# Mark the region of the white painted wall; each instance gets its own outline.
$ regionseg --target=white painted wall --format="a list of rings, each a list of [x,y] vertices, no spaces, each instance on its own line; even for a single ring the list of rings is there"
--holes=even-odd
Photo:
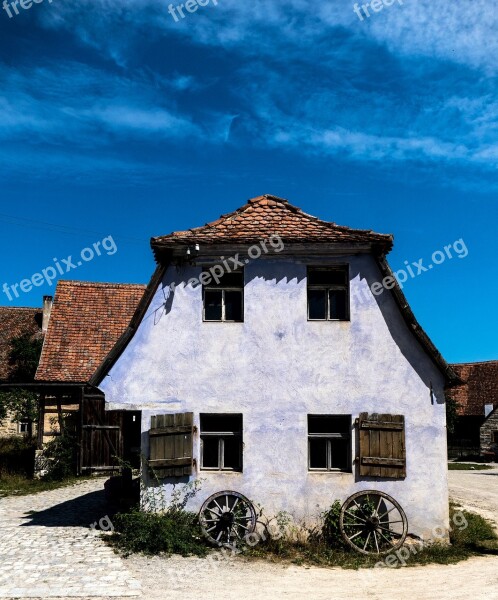
[[[201,267],[169,268],[137,333],[101,385],[110,408],[142,409],[143,450],[146,454],[150,415],[191,410],[199,427],[199,412],[243,412],[244,426],[244,473],[217,473],[202,471],[193,476],[205,478],[200,494],[188,506],[195,511],[210,494],[225,489],[235,489],[265,507],[267,514],[286,509],[297,519],[312,519],[337,499],[341,500],[361,489],[381,489],[398,499],[408,515],[410,532],[429,538],[434,527],[448,527],[448,504],[445,413],[442,376],[408,330],[388,290],[376,299],[368,287],[382,277],[371,255],[335,257],[328,262],[349,263],[351,283],[351,322],[307,322],[306,262],[281,257],[263,258],[248,265],[245,270],[245,323],[202,323],[202,292],[185,283],[200,274]],[[405,480],[361,480],[353,473],[319,473],[307,471],[307,414],[352,414],[353,420],[363,411],[406,415],[407,476]],[[199,439],[196,435],[194,454],[199,464]],[[168,298],[172,281],[177,285],[172,298]]]

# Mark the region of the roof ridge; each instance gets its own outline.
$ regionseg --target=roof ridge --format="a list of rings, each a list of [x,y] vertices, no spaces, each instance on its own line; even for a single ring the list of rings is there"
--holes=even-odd
[[[68,280],[62,279],[57,282],[57,285],[64,285],[68,284],[80,286],[97,287],[97,286],[102,287],[146,287],[146,284],[134,283],[128,283],[106,282],[85,281],[75,280]]]
[[[468,362],[456,363],[450,363],[451,366],[468,366],[484,364],[497,364],[498,366],[498,359],[491,359],[493,360],[479,361]]]
[[[0,311],[1,309],[14,310],[33,310],[41,311],[44,310],[40,307],[26,307],[6,306],[0,306]]]

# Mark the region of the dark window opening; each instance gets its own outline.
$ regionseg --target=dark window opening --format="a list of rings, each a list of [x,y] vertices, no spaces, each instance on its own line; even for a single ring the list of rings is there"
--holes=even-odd
[[[309,470],[326,471],[351,471],[350,445],[351,435],[351,415],[308,415]]]
[[[18,423],[18,433],[28,433],[29,431],[29,422],[27,421],[21,421],[19,422]]]
[[[242,414],[200,414],[201,436],[201,469],[208,470],[219,470],[242,471]]]
[[[349,280],[348,269],[345,265],[336,267],[325,268],[317,267],[308,269],[308,320],[349,320]]]
[[[243,306],[244,284],[244,276],[243,271],[238,271],[230,273],[226,273],[217,280],[214,279],[209,269],[204,269],[202,273],[209,273],[211,276],[207,283],[203,285],[204,303],[204,321],[243,322]]]

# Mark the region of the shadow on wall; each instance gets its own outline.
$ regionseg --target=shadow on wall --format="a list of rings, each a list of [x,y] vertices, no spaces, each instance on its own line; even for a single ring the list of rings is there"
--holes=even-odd
[[[438,369],[433,362],[405,321],[391,291],[385,289],[380,295],[370,294],[375,300],[392,338],[405,358],[416,372],[427,388],[427,401],[433,404],[445,404],[444,391],[439,397],[434,393],[430,374],[431,369],[426,368],[428,364],[433,365],[434,369]],[[351,280],[357,277],[366,282],[369,288],[374,284],[382,281],[383,277],[379,268],[376,266],[377,274],[356,268],[352,265],[350,271]]]
[[[388,329],[393,339],[403,355],[427,387],[428,402],[440,404],[445,404],[444,392],[438,397],[433,391],[430,374],[432,369],[426,367],[433,362],[414,335],[405,321],[396,303],[390,290],[384,290],[380,295],[371,294],[378,306]],[[177,268],[170,280],[163,281],[162,290],[164,297],[164,302],[155,310],[154,317],[155,324],[165,314],[170,312],[173,305],[176,287],[184,287],[199,273],[198,268],[189,265],[182,268]],[[289,283],[294,281],[297,285],[306,279],[306,269],[304,263],[292,263],[267,261],[266,264],[272,264],[272,277],[266,277],[264,272],[251,275],[247,270],[248,277],[246,284],[258,278],[268,281]],[[357,277],[361,280],[366,282],[369,288],[374,284],[382,281],[383,277],[377,264],[373,260],[366,262],[363,266],[350,262],[350,282]],[[334,257],[337,264],[341,264],[341,257]]]

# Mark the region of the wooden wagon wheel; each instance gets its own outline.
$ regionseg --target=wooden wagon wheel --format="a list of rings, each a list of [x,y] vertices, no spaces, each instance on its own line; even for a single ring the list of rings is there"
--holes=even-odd
[[[374,554],[381,555],[400,548],[405,541],[408,529],[408,522],[404,511],[396,500],[384,492],[368,490],[356,493],[349,497],[343,504],[340,515],[340,530],[344,540],[354,550],[366,555]]]
[[[211,543],[221,546],[228,546],[243,540],[248,535],[254,532],[256,527],[256,512],[251,502],[243,495],[234,491],[222,491],[214,494],[205,501],[200,510],[199,520],[203,533]]]

